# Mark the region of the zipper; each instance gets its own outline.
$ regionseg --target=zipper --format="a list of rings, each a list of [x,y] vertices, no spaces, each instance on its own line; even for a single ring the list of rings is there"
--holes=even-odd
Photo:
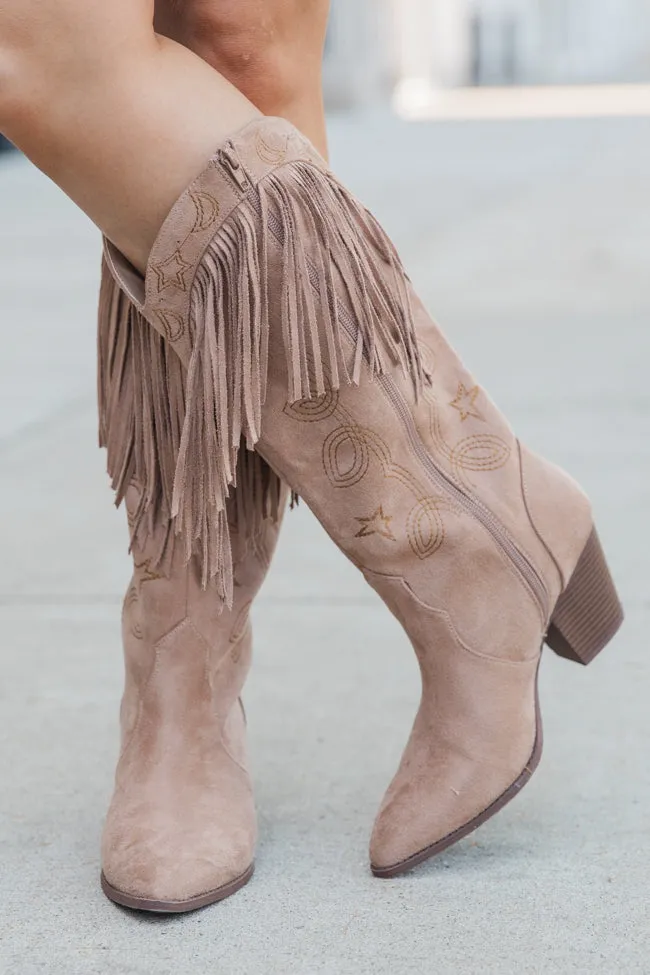
[[[446,472],[436,465],[417,432],[410,409],[392,379],[387,376],[379,376],[377,380],[383,388],[406,429],[411,445],[433,481],[487,530],[521,576],[541,609],[544,620],[548,618],[549,604],[547,588],[536,568],[518,546],[508,531],[493,512],[472,494],[464,491]]]
[[[433,482],[445,493],[451,496],[462,510],[484,527],[515,569],[541,610],[543,619],[547,620],[550,612],[548,591],[544,582],[535,566],[517,544],[509,532],[496,515],[474,495],[464,490],[441,468],[437,465],[418,433],[408,404],[391,378],[385,375],[376,377],[405,428],[410,445]],[[221,149],[222,161],[227,165],[229,175],[241,190],[250,190],[250,183],[246,177],[238,160],[229,151]],[[355,344],[358,330],[353,317],[345,308],[339,306],[339,318],[351,342]],[[282,222],[270,213],[268,218],[271,231],[280,245],[283,240]],[[311,261],[307,256],[310,282],[316,294],[320,297],[317,273]],[[256,193],[249,198],[258,215],[262,220],[262,207]],[[364,357],[368,363],[367,353],[364,348]]]
[[[232,142],[228,142],[225,147],[222,147],[219,151],[219,156],[222,167],[226,172],[230,179],[237,189],[243,192],[248,192],[252,186],[237,156]]]

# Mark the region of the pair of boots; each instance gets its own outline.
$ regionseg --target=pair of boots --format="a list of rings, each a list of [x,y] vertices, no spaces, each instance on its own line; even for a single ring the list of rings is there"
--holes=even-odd
[[[376,221],[333,176],[312,146],[288,122],[268,118],[253,122],[226,142],[173,208],[152,251],[145,280],[107,243],[100,337],[102,431],[119,500],[128,495],[136,573],[124,607],[127,684],[122,711],[123,748],[104,838],[103,886],[109,897],[132,908],[184,911],[221,899],[242,886],[252,874],[255,816],[245,756],[245,720],[239,697],[250,659],[248,609],[267,567],[285,500],[280,480],[303,499],[403,625],[418,657],[422,676],[422,700],[402,760],[376,818],[370,849],[373,873],[392,878],[458,841],[503,807],[525,785],[539,762],[542,745],[537,679],[542,643],[575,662],[589,663],[619,628],[623,614],[596,535],[589,500],[567,475],[523,446],[419,302],[392,245]]]

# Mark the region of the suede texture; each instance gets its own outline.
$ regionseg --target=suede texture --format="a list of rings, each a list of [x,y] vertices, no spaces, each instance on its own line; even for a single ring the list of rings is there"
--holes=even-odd
[[[234,609],[226,610],[212,589],[201,588],[200,572],[194,558],[187,565],[177,545],[168,577],[152,568],[152,554],[158,545],[155,530],[145,550],[134,550],[134,576],[123,606],[123,634],[126,682],[121,711],[122,746],[116,773],[115,790],[105,824],[102,845],[103,872],[110,885],[122,892],[144,900],[179,903],[216,890],[241,877],[253,863],[256,838],[256,816],[246,748],[246,722],[240,695],[251,663],[250,606],[266,574],[280,526],[269,520],[257,538],[240,536],[233,525],[235,585]],[[139,494],[132,486],[126,497],[130,514],[137,510]]]
[[[197,339],[206,310],[202,301],[207,271],[218,281],[219,267],[205,257],[206,250],[230,233],[230,224],[240,209],[246,213],[247,249],[261,264],[268,303],[268,360],[257,449],[282,478],[305,499],[337,545],[353,561],[403,625],[414,646],[423,676],[422,702],[398,771],[380,808],[370,844],[374,867],[393,867],[465,826],[494,802],[525,772],[536,742],[536,678],[542,643],[555,605],[589,537],[593,522],[588,499],[568,476],[520,446],[507,421],[465,368],[404,277],[400,279],[381,232],[357,209],[343,224],[335,205],[300,192],[306,165],[316,187],[333,179],[312,148],[284,121],[265,119],[248,127],[228,144],[229,157],[236,155],[239,190],[218,155],[174,207],[153,250],[145,286],[109,246],[111,266],[153,327],[163,334],[162,319],[177,323],[175,349],[186,364],[198,370]],[[362,287],[343,273],[344,261],[315,229],[326,207],[330,224],[339,220],[341,247],[371,255],[358,264],[368,302],[384,289],[403,302],[405,320],[412,313],[424,382],[398,358],[384,355],[380,366],[354,289]],[[305,301],[304,346],[293,340],[292,304],[284,299],[297,282],[287,280],[287,238],[300,253],[289,270],[320,308],[315,322]],[[328,359],[320,392],[316,354],[303,349],[330,349],[341,338],[337,372]],[[300,371],[315,377],[309,394],[297,400],[290,392]],[[390,324],[382,332],[397,348],[408,340]],[[160,268],[184,267],[182,284],[161,276]],[[204,207],[211,200],[211,218],[201,223]],[[275,195],[266,194],[271,180]]]

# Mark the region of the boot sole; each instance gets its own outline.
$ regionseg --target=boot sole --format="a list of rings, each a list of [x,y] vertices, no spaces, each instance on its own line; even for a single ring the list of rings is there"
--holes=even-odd
[[[594,527],[568,585],[556,604],[545,642],[557,655],[587,666],[607,645],[623,623],[624,615],[597,533]],[[480,814],[439,841],[397,864],[387,867],[371,866],[373,876],[383,879],[391,879],[404,873],[442,852],[470,834],[502,809],[517,796],[530,779],[540,763],[543,747],[543,734],[539,696],[539,667],[536,678],[536,739],[529,761],[514,783]]]
[[[102,871],[101,878],[101,884],[103,892],[110,900],[119,905],[137,911],[166,914],[175,913],[186,913],[200,909],[224,900],[236,893],[249,883],[254,873],[254,864],[251,864],[247,871],[239,877],[225,885],[189,899],[177,901],[164,901],[147,899],[128,894],[112,886],[107,880]]]

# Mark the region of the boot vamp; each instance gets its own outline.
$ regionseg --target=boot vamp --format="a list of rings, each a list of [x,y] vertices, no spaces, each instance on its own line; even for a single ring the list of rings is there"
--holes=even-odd
[[[426,644],[415,643],[422,670],[423,690],[421,706],[398,770],[386,794],[375,823],[370,849],[373,866],[381,868],[391,867],[444,840],[474,820],[511,788],[524,772],[537,745],[536,682],[537,660],[511,661],[484,656],[464,646],[443,614],[420,613],[429,635]]]
[[[254,804],[249,776],[221,744],[219,728],[197,708],[184,728],[172,727],[136,731],[130,748],[120,761],[117,786],[106,821],[103,843],[103,868],[108,881],[120,890],[154,900],[182,900],[222,886],[243,874],[253,861],[256,829]],[[194,724],[202,719],[201,728]]]

